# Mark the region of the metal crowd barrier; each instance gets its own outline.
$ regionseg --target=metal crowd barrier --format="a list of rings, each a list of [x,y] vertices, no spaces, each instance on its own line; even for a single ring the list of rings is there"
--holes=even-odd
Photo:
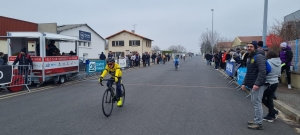
[[[18,89],[22,90],[24,86],[27,88],[28,92],[30,92],[30,88],[29,90],[28,85],[31,85],[32,66],[30,65],[13,65],[12,82],[9,84],[5,86],[5,87],[11,91],[18,90]]]

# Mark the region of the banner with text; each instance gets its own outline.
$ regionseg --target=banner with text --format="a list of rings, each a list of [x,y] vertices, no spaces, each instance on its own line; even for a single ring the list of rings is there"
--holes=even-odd
[[[242,67],[238,69],[237,74],[237,83],[240,85],[242,85],[243,82],[247,71],[247,68],[246,67]]]
[[[235,63],[233,62],[227,62],[226,65],[226,74],[229,76],[234,76],[234,71]]]
[[[102,72],[104,69],[106,65],[106,61],[104,60],[87,60],[86,65],[86,71],[87,73]]]
[[[8,84],[12,82],[12,77],[13,69],[11,65],[2,65],[4,66],[0,66],[0,85]]]

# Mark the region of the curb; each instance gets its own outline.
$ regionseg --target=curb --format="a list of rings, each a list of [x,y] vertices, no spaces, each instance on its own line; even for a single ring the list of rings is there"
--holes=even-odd
[[[296,123],[300,124],[300,112],[296,110],[288,105],[278,100],[273,100],[274,106],[284,114],[290,118],[290,119],[295,121]],[[222,73],[220,74],[225,74],[225,73],[219,70],[218,71]],[[245,92],[248,94],[250,93],[247,91],[242,90]],[[232,84],[236,84],[237,86],[239,85],[235,82]]]

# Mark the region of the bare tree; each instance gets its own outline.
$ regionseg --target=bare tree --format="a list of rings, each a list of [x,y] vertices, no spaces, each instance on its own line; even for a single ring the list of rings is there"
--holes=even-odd
[[[169,47],[168,50],[172,51],[174,53],[181,53],[186,52],[186,48],[184,46],[180,45],[173,45]]]
[[[199,38],[201,45],[200,43],[201,51],[202,53],[211,52],[212,47],[215,47],[217,43],[220,39],[220,35],[217,31],[211,32],[213,31],[209,31],[207,32],[202,32],[201,37],[200,35],[200,40]],[[218,51],[214,49],[214,52]]]
[[[153,47],[152,45],[152,50],[155,51],[160,51],[161,50],[160,47],[154,45]]]
[[[276,20],[274,24],[269,28],[269,32],[267,38],[267,43],[268,47],[275,51],[280,51],[280,46],[279,46],[282,41],[289,41],[297,39],[300,34],[299,28],[298,27],[300,26],[300,22],[288,22],[280,21]]]

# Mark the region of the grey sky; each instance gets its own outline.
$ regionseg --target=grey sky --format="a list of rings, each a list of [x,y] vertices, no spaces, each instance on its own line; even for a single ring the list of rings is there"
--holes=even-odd
[[[168,0],[93,0],[8,0],[2,0],[0,7],[0,15],[32,22],[41,23],[57,22],[59,25],[66,24],[87,23],[102,36],[105,38],[113,34],[122,30],[132,30],[134,24],[137,24],[136,29],[136,33],[154,40],[153,45],[159,46],[163,49],[167,49],[170,45],[182,45],[186,47],[188,51],[199,52],[199,37],[203,31],[205,32],[207,27],[211,31],[211,26],[212,16],[211,9],[214,8],[214,29],[218,31],[222,36],[233,39],[237,36],[249,36],[262,35],[262,29],[264,0],[182,0],[180,1]],[[284,16],[296,11],[300,9],[300,0],[269,0],[268,21],[269,27],[274,21],[274,19],[283,20]]]

